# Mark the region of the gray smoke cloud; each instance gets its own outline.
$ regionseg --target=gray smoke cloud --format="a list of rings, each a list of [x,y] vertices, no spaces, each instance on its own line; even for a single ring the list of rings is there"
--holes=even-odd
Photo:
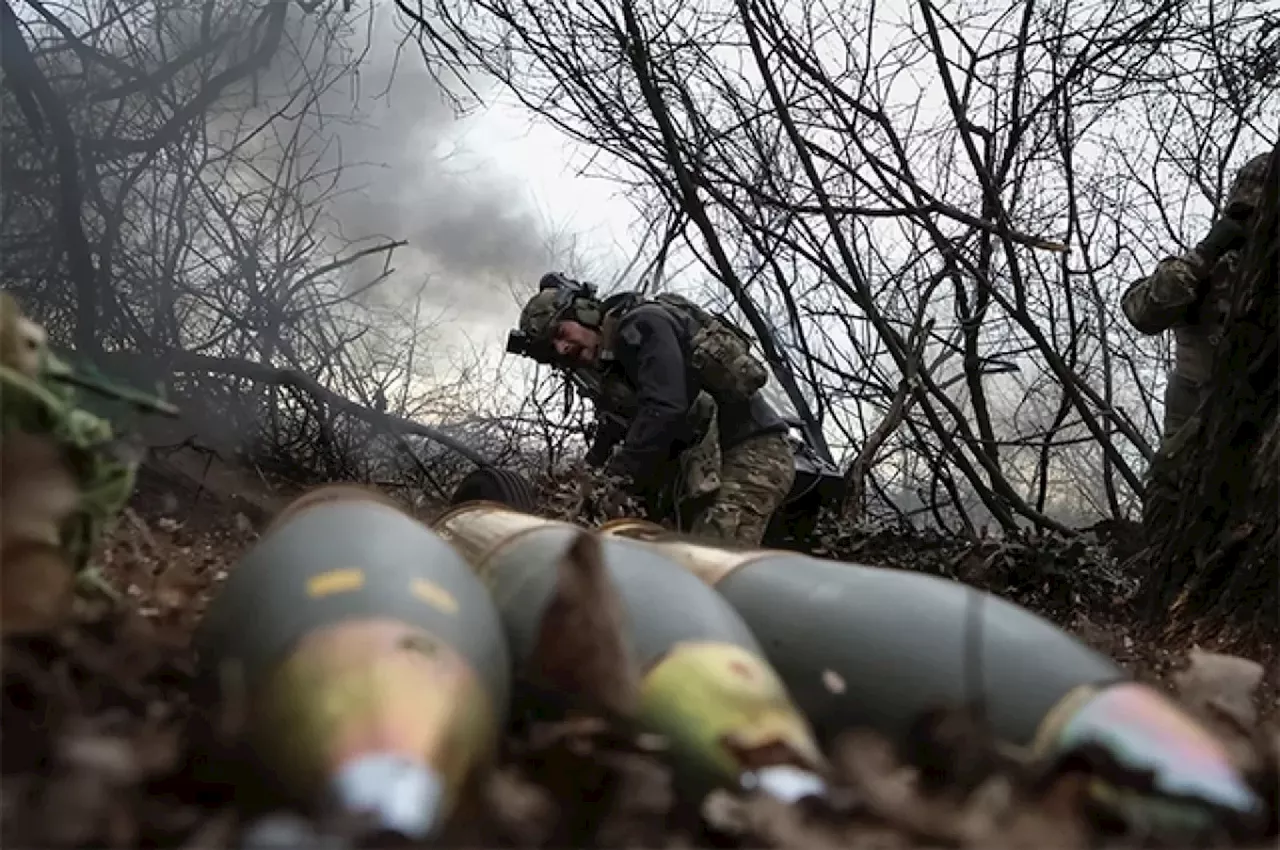
[[[288,45],[260,82],[263,91],[296,91],[303,70],[314,74],[324,63],[365,51],[356,72],[339,75],[321,94],[315,107],[298,118],[312,135],[307,156],[321,172],[342,165],[342,173],[325,206],[337,241],[384,237],[409,242],[394,253],[395,276],[369,296],[392,302],[418,290],[432,307],[448,307],[463,324],[479,322],[496,311],[511,319],[510,281],[535,281],[549,262],[547,227],[518,178],[518,163],[504,169],[470,151],[459,131],[475,122],[475,116],[460,121],[440,84],[433,79],[414,42],[405,40],[405,24],[391,3],[380,3],[354,19],[339,48],[321,49],[321,33],[335,22],[294,14]],[[384,258],[374,257],[349,268],[348,286],[357,288],[382,271]],[[484,93],[484,81],[471,79],[472,86]]]

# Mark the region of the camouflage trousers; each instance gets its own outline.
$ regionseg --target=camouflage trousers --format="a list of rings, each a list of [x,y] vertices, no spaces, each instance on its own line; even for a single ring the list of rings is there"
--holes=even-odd
[[[795,480],[794,454],[782,434],[768,434],[751,438],[723,452],[720,473],[721,483],[712,503],[700,512],[690,530],[695,534],[747,546],[760,545],[771,515],[782,505]]]
[[[1143,527],[1149,543],[1168,526],[1177,510],[1183,490],[1188,484],[1189,470],[1187,466],[1193,442],[1200,438],[1201,419],[1198,414],[1174,422],[1174,427],[1167,432],[1147,471],[1143,499]]]

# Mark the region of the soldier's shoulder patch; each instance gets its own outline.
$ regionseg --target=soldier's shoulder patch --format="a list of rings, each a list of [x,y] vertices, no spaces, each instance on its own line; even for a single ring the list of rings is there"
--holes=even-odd
[[[642,322],[633,320],[621,324],[618,329],[618,335],[620,340],[627,345],[636,346],[642,344],[644,337],[644,331],[642,327]]]

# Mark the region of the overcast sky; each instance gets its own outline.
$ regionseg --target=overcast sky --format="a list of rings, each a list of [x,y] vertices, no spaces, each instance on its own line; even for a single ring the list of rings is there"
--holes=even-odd
[[[461,158],[483,170],[502,173],[511,186],[517,189],[551,235],[560,229],[577,240],[576,249],[586,260],[608,266],[625,264],[636,241],[632,225],[636,214],[630,203],[618,193],[620,188],[602,179],[583,176],[577,173],[588,153],[547,124],[529,116],[521,107],[497,101],[482,114],[458,123],[456,133]],[[495,299],[504,329],[515,317],[517,308],[504,290],[500,299]],[[460,318],[476,319],[477,331],[494,323],[482,321],[489,313],[479,314],[460,302]],[[529,286],[548,268],[530,268]],[[565,268],[570,275],[578,270]],[[485,298],[485,311],[491,301]]]

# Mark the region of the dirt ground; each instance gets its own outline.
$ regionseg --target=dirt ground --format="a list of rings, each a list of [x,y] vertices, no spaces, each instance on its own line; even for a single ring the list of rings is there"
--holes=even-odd
[[[274,801],[245,765],[232,722],[192,697],[193,663],[186,643],[211,591],[255,538],[262,518],[207,497],[193,513],[183,507],[191,498],[154,487],[144,488],[99,553],[98,565],[129,602],[123,612],[86,600],[72,623],[56,635],[7,641],[3,656],[4,698],[0,745],[2,842],[9,847],[131,847],[198,848],[239,845],[241,824],[272,808]],[[963,709],[941,717],[916,744],[917,765],[905,764],[898,750],[871,734],[850,736],[832,755],[841,791],[827,805],[788,808],[766,801],[713,794],[699,819],[673,800],[669,773],[656,757],[582,722],[548,726],[507,741],[501,764],[479,783],[443,844],[477,847],[854,847],[858,848],[1135,846],[1135,836],[1117,836],[1086,805],[1086,774],[1078,763],[1035,773],[1001,759]],[[997,591],[1050,617],[1131,670],[1135,676],[1180,694],[1188,708],[1213,721],[1274,804],[1276,755],[1280,753],[1275,682],[1268,679],[1231,712],[1223,708],[1230,691],[1255,690],[1209,677],[1179,676],[1189,661],[1180,648],[1148,646],[1125,630],[1118,605],[1132,585],[1104,543],[963,545],[953,542],[828,529],[821,541],[827,552],[848,560],[948,574]],[[1206,842],[1217,846],[1275,846],[1275,806],[1266,825],[1251,834],[1214,834]],[[290,834],[310,845],[331,846],[296,825]]]

